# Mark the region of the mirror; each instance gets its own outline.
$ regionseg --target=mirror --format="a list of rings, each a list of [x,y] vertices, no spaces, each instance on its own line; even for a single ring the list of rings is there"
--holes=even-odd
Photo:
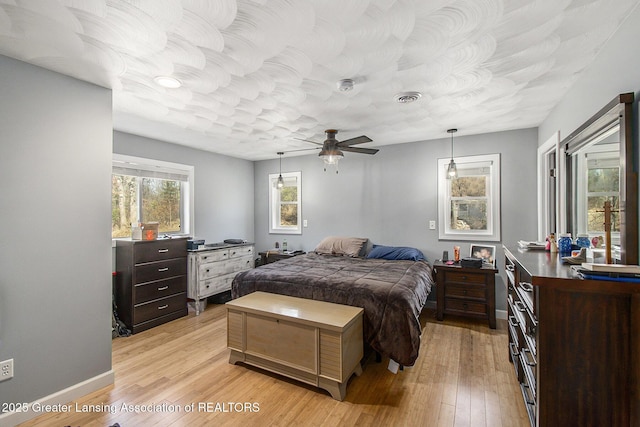
[[[574,132],[561,142],[566,154],[566,230],[572,233],[573,238],[579,234],[588,234],[590,238],[605,235],[604,222],[605,222],[604,201],[611,202],[611,244],[620,250],[615,252],[615,262],[626,264],[638,264],[638,204],[637,175],[633,163],[632,109],[633,93],[625,93],[617,97]]]

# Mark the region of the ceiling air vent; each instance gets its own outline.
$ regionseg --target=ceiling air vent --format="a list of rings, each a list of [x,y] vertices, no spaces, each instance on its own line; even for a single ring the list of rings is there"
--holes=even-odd
[[[399,103],[409,103],[414,102],[421,98],[422,94],[419,92],[403,92],[396,94],[394,97],[395,101]]]

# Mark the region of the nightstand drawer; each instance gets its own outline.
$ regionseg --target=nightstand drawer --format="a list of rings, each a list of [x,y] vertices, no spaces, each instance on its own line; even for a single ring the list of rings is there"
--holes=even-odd
[[[448,312],[457,312],[469,314],[480,315],[487,316],[487,305],[483,303],[460,299],[447,298],[445,301],[445,310]]]
[[[485,274],[477,274],[465,272],[446,272],[446,281],[450,283],[453,282],[464,283],[468,283],[485,284],[486,276]]]
[[[483,285],[466,285],[455,283],[448,283],[445,290],[445,297],[455,297],[475,299],[486,301],[486,288],[483,283]]]

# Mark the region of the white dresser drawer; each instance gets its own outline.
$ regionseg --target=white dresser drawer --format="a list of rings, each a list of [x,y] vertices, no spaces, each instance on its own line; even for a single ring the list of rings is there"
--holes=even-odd
[[[208,251],[197,255],[197,259],[199,264],[204,264],[217,261],[224,260],[229,258],[229,249],[220,249],[222,250]]]
[[[253,257],[254,250],[254,246],[240,246],[242,247],[233,248],[229,249],[229,259],[247,256],[249,256]]]

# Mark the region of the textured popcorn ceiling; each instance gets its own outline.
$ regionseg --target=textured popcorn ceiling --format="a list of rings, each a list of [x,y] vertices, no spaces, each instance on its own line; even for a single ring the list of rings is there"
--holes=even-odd
[[[112,89],[115,129],[251,160],[276,158],[276,152],[314,147],[296,137],[323,142],[325,128],[339,129],[338,140],[365,134],[373,139],[369,147],[447,137],[446,128],[457,127],[461,135],[538,126],[639,1],[633,0],[175,0],[0,0],[0,53]],[[153,82],[158,75],[174,76],[184,83],[180,89],[164,89]],[[393,97],[402,91],[420,91],[423,95],[416,103],[398,104]],[[352,92],[339,92],[336,82],[347,77],[356,81]]]

